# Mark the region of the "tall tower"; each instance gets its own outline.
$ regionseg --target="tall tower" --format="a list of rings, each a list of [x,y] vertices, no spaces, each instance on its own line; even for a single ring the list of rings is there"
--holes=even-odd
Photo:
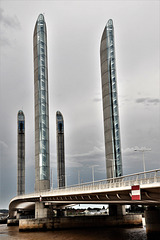
[[[20,195],[25,194],[25,117],[23,111],[20,110],[18,113],[17,118],[17,125],[18,145],[18,149],[17,166],[17,195]]]
[[[57,111],[56,114],[56,123],[57,141],[57,176],[58,188],[66,187],[65,186],[65,162],[64,145],[64,123],[63,116],[60,111]]]
[[[114,32],[113,21],[110,19],[107,23],[103,32],[100,49],[101,67],[102,90],[103,104],[104,127],[105,145],[107,176],[108,178],[122,176],[122,164],[121,153],[120,130],[119,119],[118,100],[116,72],[115,54],[114,37]]]
[[[49,117],[48,94],[48,75],[47,52],[47,33],[45,20],[43,15],[41,13],[38,17],[35,27],[33,39],[34,51],[34,87],[35,109],[35,191],[45,190],[50,188],[50,170],[49,147]]]

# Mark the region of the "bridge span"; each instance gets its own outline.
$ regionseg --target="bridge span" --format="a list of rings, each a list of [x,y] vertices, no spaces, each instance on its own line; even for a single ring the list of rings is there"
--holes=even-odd
[[[84,203],[91,204],[101,204],[99,203],[108,204],[117,204],[128,205],[132,204],[145,205],[151,205],[155,206],[160,205],[160,169],[154,170],[132,174],[116,178],[107,179],[93,182],[85,183],[64,188],[60,189],[51,190],[31,193],[14,197],[10,202],[9,207],[10,215],[12,215],[17,209],[21,208],[22,203],[29,203],[25,206],[34,204],[37,202],[43,202],[44,205],[48,205],[50,204],[57,208],[65,206],[72,204],[80,204]],[[134,185],[140,185],[141,200],[132,201],[131,186]]]

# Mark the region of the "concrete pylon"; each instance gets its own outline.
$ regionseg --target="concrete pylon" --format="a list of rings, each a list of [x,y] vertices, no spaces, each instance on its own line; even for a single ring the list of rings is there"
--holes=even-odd
[[[104,128],[105,147],[106,161],[107,178],[118,177],[123,175],[122,168],[121,150],[120,131],[119,117],[118,100],[117,80],[116,75],[116,60],[115,55],[114,32],[114,28],[112,19],[109,19],[104,29],[101,40],[100,49],[101,70],[102,90],[103,106]]]
[[[38,18],[35,26],[33,39],[34,49],[34,86],[35,108],[35,191],[39,192],[45,190],[50,189],[50,174],[49,139],[49,114],[48,91],[48,77],[47,42],[47,32],[45,20],[43,14],[39,14]]]
[[[158,239],[158,237],[159,235],[160,237],[160,208],[152,206],[146,209],[144,213],[146,225],[146,230],[148,237],[157,237],[157,238],[152,238],[154,239]]]
[[[120,131],[119,117],[118,100],[118,91],[117,86],[116,67],[115,47],[114,34],[114,29],[113,20],[109,19],[104,29],[101,40],[100,49],[101,71],[102,92],[103,104],[104,131],[105,144],[106,166],[107,178],[113,178],[118,177],[123,175],[122,166],[121,150]],[[113,216],[121,215],[125,215],[125,207],[123,206],[109,204],[109,214]]]
[[[17,140],[18,144],[17,151],[18,155],[17,153],[17,195],[20,195],[25,194],[25,118],[24,114],[22,110],[21,109],[18,113],[17,118]]]
[[[65,160],[64,143],[64,122],[62,113],[59,111],[57,111],[56,114],[56,124],[57,142],[57,178],[58,188],[64,188],[65,186]]]

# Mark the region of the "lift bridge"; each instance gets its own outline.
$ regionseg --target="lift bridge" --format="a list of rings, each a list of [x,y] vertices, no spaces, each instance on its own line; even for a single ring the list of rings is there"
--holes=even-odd
[[[107,179],[76,185],[71,186],[59,189],[50,189],[46,191],[36,192],[28,194],[16,196],[10,202],[9,207],[10,215],[13,215],[14,212],[21,208],[21,206],[25,204],[26,207],[32,206],[37,202],[42,202],[46,205],[53,205],[55,209],[71,205],[82,204],[114,204],[129,205],[133,204],[150,206],[149,205],[156,206],[160,204],[160,169],[154,170],[132,174],[114,178]],[[132,187],[134,186],[139,186],[139,200],[133,200],[133,194]]]

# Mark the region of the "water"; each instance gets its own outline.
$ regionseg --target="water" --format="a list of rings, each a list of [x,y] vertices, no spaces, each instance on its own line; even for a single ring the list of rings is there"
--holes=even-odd
[[[75,229],[61,230],[42,232],[19,232],[19,228],[17,227],[9,227],[8,228],[6,224],[0,225],[0,240],[46,240],[98,240],[148,240],[152,239],[148,239],[144,228],[143,227],[139,228],[99,228],[90,229],[92,228],[86,229]],[[159,240],[158,235],[156,238],[151,238],[154,239],[155,240]]]

